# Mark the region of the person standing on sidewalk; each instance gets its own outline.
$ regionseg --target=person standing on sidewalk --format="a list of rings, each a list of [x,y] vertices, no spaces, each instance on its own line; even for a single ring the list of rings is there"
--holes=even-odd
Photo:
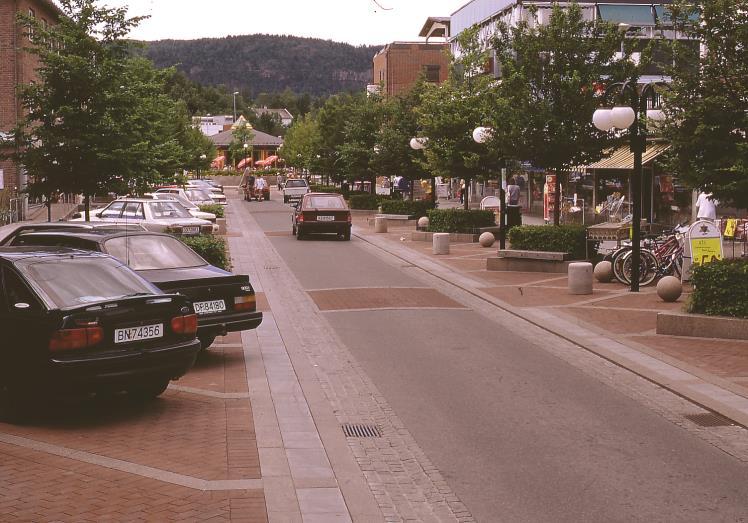
[[[510,177],[507,182],[506,194],[507,218],[507,228],[522,225],[520,201],[520,195],[521,191],[519,185],[517,185],[514,177]]]
[[[712,197],[712,193],[707,193],[702,191],[699,195],[696,203],[696,207],[698,211],[697,215],[697,219],[701,219],[711,221],[716,221],[716,209],[719,202]]]

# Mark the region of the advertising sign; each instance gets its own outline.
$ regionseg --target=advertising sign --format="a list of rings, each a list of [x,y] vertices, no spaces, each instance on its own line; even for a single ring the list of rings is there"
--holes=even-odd
[[[687,240],[684,247],[682,281],[690,281],[691,265],[701,265],[723,259],[722,240],[721,230],[712,221],[704,220],[698,220],[690,226],[687,235]]]

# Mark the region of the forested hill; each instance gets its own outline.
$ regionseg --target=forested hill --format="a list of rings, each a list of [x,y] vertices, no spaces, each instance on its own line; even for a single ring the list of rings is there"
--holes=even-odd
[[[176,66],[192,80],[204,85],[225,85],[232,90],[238,90],[253,97],[260,93],[274,93],[289,89],[296,93],[304,93],[317,96],[362,89],[371,82],[372,58],[381,46],[356,46],[326,40],[288,36],[258,35],[248,35],[194,40],[167,40],[148,42],[144,53],[159,67]]]

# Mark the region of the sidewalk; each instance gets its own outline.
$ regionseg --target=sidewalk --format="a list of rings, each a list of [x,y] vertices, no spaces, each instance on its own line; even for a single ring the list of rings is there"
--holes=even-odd
[[[531,323],[560,336],[741,424],[748,425],[748,341],[680,337],[655,334],[657,312],[682,310],[688,297],[688,291],[675,303],[665,303],[657,297],[654,286],[645,287],[639,294],[630,293],[626,287],[618,283],[603,284],[595,281],[593,296],[576,296],[568,294],[566,274],[559,274],[486,270],[486,258],[496,256],[496,245],[486,249],[475,243],[450,245],[450,255],[434,256],[430,242],[411,241],[410,233],[415,227],[390,223],[388,234],[376,234],[365,217],[355,217],[354,233],[363,239],[432,273]]]

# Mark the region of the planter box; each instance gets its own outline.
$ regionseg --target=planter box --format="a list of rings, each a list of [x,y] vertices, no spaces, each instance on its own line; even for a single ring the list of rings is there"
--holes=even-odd
[[[742,340],[748,340],[748,319],[726,317],[722,316],[711,316],[696,314],[666,312],[657,314],[657,334],[661,334],[692,337],[715,338]]]
[[[497,239],[499,235],[499,227],[487,227],[485,228],[479,228],[477,234],[467,233],[450,233],[450,243],[477,243],[481,234],[485,232],[492,232]],[[434,232],[417,231],[411,233],[411,241],[419,241],[432,242],[432,239]]]
[[[564,274],[568,272],[568,266],[571,261],[567,260],[568,256],[564,253],[558,252],[534,251],[506,249],[498,251],[496,258],[487,258],[487,270],[492,271],[542,272]]]

